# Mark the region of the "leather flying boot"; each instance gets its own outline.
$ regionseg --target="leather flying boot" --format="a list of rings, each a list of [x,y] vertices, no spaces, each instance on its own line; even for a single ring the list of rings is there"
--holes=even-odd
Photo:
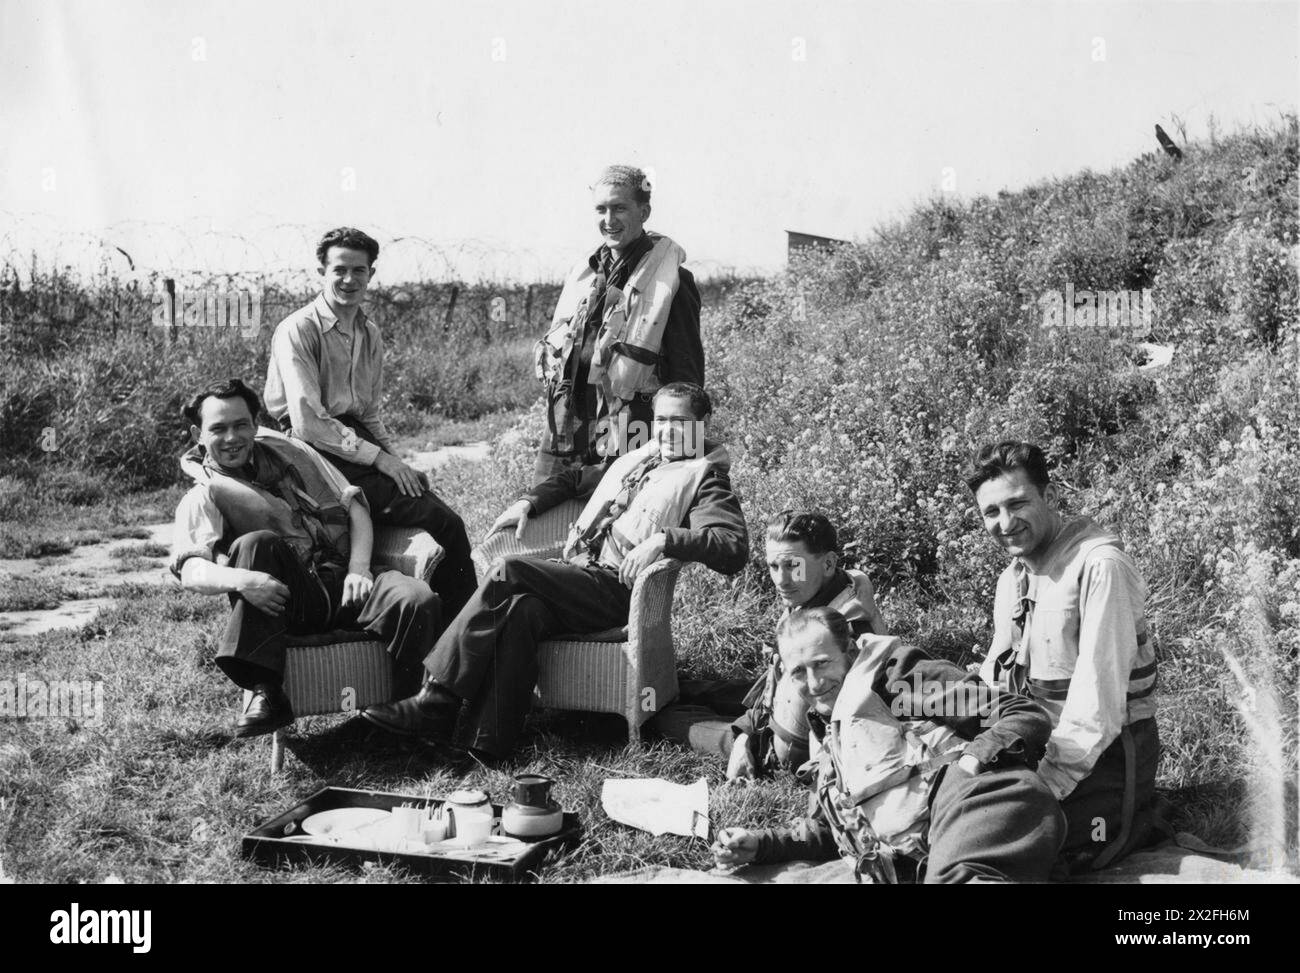
[[[463,700],[430,680],[415,696],[389,703],[367,707],[361,714],[368,721],[394,734],[418,737],[427,741],[444,743],[450,741]]]

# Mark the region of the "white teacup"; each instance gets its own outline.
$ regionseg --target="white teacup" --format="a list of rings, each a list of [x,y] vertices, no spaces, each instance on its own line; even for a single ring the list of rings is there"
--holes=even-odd
[[[457,813],[455,828],[456,832],[452,840],[457,847],[468,849],[484,844],[490,836],[493,823],[491,813],[485,814],[465,814]]]

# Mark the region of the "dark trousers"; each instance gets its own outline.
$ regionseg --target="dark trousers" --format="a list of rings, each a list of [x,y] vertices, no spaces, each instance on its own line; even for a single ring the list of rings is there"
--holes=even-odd
[[[1101,865],[1114,863],[1150,839],[1155,822],[1152,806],[1155,793],[1155,779],[1159,756],[1159,741],[1156,720],[1151,718],[1136,722],[1125,728],[1131,742],[1132,756],[1131,770],[1122,733],[1099,757],[1092,772],[1060,803],[1068,821],[1068,832],[1062,855],[1064,866],[1071,872],[1080,872]],[[1129,800],[1129,825],[1125,830],[1125,795],[1129,785],[1132,790]]]
[[[537,677],[537,644],[559,633],[590,633],[627,624],[631,593],[611,570],[601,567],[580,567],[553,560],[529,557],[506,557],[495,562],[484,581],[440,637],[423,663],[432,680],[469,703],[465,721],[467,746],[501,757],[513,750],[529,709]]]
[[[947,766],[932,799],[929,845],[924,881],[931,884],[973,882],[1047,882],[1065,836],[1065,819],[1054,796],[1036,772],[1024,767],[985,771],[972,777],[954,763]]]
[[[445,556],[434,572],[431,583],[441,598],[447,619],[459,612],[475,590],[476,578],[471,555],[471,547],[463,520],[428,487],[419,497],[408,497],[400,492],[395,482],[372,466],[360,465],[322,451],[322,456],[340,471],[349,482],[361,488],[368,502],[374,524],[422,528],[429,533],[445,550]],[[359,437],[375,445],[379,445],[366,426],[351,415],[333,417],[355,431]]]
[[[370,632],[388,643],[388,651],[397,661],[421,658],[433,640],[440,621],[439,599],[425,583],[392,570],[375,575],[373,590],[363,604],[340,607],[331,624],[331,609],[340,603],[346,569],[327,567],[312,573],[291,547],[272,531],[256,531],[238,537],[229,549],[229,566],[266,573],[285,584],[291,592],[285,612],[277,617],[263,612],[235,593],[230,593],[231,613],[215,659],[218,666],[237,685],[250,689],[260,682],[281,682],[284,673],[286,636],[314,634],[336,628]]]

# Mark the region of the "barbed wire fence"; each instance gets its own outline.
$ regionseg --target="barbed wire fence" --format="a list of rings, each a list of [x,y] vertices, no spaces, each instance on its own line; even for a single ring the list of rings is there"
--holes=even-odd
[[[6,213],[0,217],[0,343],[13,352],[57,342],[75,343],[109,334],[161,332],[173,338],[179,329],[198,325],[219,328],[239,325],[236,305],[257,318],[264,333],[320,290],[313,254],[320,228],[279,222],[258,229],[255,237],[232,231],[190,228],[132,220],[115,223],[97,234],[40,225],[42,220]],[[381,244],[379,274],[367,297],[368,312],[395,336],[405,330],[487,342],[538,334],[547,326],[559,294],[563,270],[528,249],[508,249],[483,240],[439,241],[415,234],[393,235],[374,231]],[[725,267],[706,261],[700,285],[706,305],[716,302],[739,277]]]

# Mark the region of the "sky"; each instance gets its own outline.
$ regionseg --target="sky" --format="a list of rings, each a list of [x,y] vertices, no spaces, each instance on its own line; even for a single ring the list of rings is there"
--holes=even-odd
[[[1153,125],[1194,138],[1256,124],[1296,111],[1299,37],[1296,2],[806,2],[662,0],[653,4],[503,0],[476,3],[225,0],[95,2],[4,0],[0,22],[0,262],[95,265],[123,274],[126,250],[139,271],[308,274],[319,234],[341,223],[367,228],[383,243],[379,278],[555,279],[597,242],[589,188],[603,165],[625,161],[651,170],[655,196],[649,227],[677,239],[698,271],[769,271],[785,263],[785,230],[862,239],[921,200],[946,191],[967,199],[1090,168],[1105,171],[1157,148]]]

